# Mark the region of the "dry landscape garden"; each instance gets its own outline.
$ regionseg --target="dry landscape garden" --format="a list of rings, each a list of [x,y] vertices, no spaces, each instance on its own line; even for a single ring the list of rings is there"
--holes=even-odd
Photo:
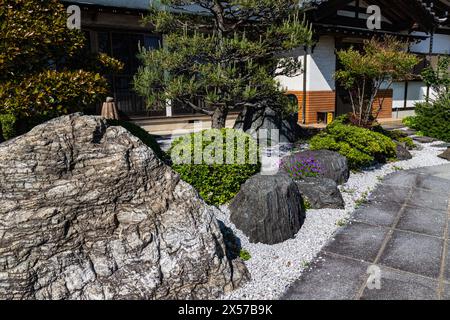
[[[308,125],[306,108],[314,107],[305,90],[294,99],[279,79],[306,77],[312,65],[302,56],[291,54],[300,48],[321,51],[319,30],[309,19],[312,8],[328,1],[250,0],[153,1],[140,23],[162,37],[158,46],[150,49],[142,43],[133,58],[140,63],[129,81],[133,92],[144,101],[149,114],[177,105],[189,110],[188,115],[207,117],[207,128],[164,137],[141,125],[117,106],[111,90],[129,70],[130,61],[113,54],[92,50],[92,34],[68,27],[66,4],[58,0],[0,0],[0,299],[96,299],[104,300],[127,299],[261,300],[282,299],[450,299],[450,259],[448,248],[450,229],[450,57],[447,53],[415,72],[423,61],[409,49],[420,40],[391,32],[370,34],[353,45],[337,47],[331,59],[337,66],[330,79],[347,100],[347,112],[328,112],[329,121]],[[388,99],[385,95],[403,83],[412,85],[419,80],[432,94],[414,104],[413,113],[397,121],[382,121]],[[371,265],[382,270],[381,288],[369,290]],[[343,1],[342,11],[351,1]]]

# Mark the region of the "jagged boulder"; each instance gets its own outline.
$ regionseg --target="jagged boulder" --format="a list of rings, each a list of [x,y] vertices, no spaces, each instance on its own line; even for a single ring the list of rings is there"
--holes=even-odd
[[[342,195],[335,181],[326,178],[320,177],[307,177],[303,179],[296,182],[300,192],[305,201],[307,201],[312,209],[321,209],[325,208],[338,209],[345,209],[345,204]]]
[[[279,113],[269,107],[265,108],[261,107],[262,108],[247,108],[242,111],[238,117],[235,123],[234,129],[238,130],[242,130],[248,133],[252,134],[262,129],[267,130],[267,137],[271,143],[292,143],[299,139],[304,133],[304,132],[297,122],[298,118],[295,114],[282,118]],[[278,135],[277,133],[271,130],[278,130]]]
[[[227,258],[227,248],[212,208],[206,205],[191,186],[179,179],[178,175],[156,157],[153,151],[122,127],[110,127],[100,118],[76,114],[58,118],[37,127],[28,133],[0,145],[0,299],[204,299],[216,297],[235,288],[248,279],[248,272],[241,260]]]
[[[302,204],[302,198],[295,183],[287,174],[282,173],[275,175],[257,175],[252,177],[242,186],[240,191],[230,204],[231,220],[235,225],[239,229],[247,236],[252,243],[276,244],[295,237],[302,225],[305,219],[305,214]]]
[[[411,153],[409,151],[404,143],[395,142],[396,144],[396,149],[397,159],[401,161],[408,160],[412,159],[413,157]]]
[[[446,160],[450,161],[450,148],[449,148],[441,154],[437,156],[439,157]]]

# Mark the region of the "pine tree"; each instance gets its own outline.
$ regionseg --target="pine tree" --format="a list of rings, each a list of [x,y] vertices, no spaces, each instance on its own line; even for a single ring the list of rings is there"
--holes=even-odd
[[[305,20],[298,0],[233,0],[229,1],[213,0],[190,1],[176,0],[166,0],[154,5],[145,20],[159,32],[165,35],[160,49],[149,51],[142,49],[140,56],[143,66],[135,77],[135,90],[146,98],[148,105],[155,108],[162,108],[169,103],[177,103],[212,117],[212,128],[223,128],[230,109],[237,107],[252,107],[268,105],[275,108],[284,107],[288,102],[275,76],[295,76],[301,72],[301,61],[286,52],[311,42],[312,32]]]

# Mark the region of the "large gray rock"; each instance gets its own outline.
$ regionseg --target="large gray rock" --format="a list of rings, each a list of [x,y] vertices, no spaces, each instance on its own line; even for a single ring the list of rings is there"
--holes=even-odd
[[[439,157],[446,160],[450,161],[450,148],[448,148],[445,152],[437,156]]]
[[[330,179],[334,181],[338,184],[342,184],[348,181],[350,173],[347,159],[343,156],[336,152],[331,151],[327,150],[309,150],[306,151],[295,153],[283,158],[282,162],[287,163],[291,162],[298,158],[313,158],[320,167],[322,177]]]
[[[342,195],[335,181],[326,178],[318,177],[307,177],[302,180],[296,181],[298,187],[303,199],[307,201],[313,209],[321,209],[325,208],[338,209],[345,209],[345,204]]]
[[[397,159],[401,161],[405,160],[409,160],[413,158],[412,154],[409,152],[405,144],[399,143],[400,142],[395,142],[396,144],[396,149]]]
[[[302,199],[297,186],[293,180],[286,174],[281,174],[269,176],[257,175],[251,178],[242,186],[240,191],[233,200],[230,206],[231,216],[231,221],[241,230],[247,235],[252,243],[277,244],[294,237],[300,229],[305,219],[305,213],[302,207]]]
[[[277,112],[270,108],[261,108],[257,109],[253,108],[245,108],[238,117],[235,123],[234,129],[242,130],[251,134],[265,128],[268,132],[269,141],[287,143],[294,142],[300,138],[303,134],[303,130],[298,124],[298,118],[295,114],[289,116],[284,119]],[[271,138],[273,129],[279,130],[279,137],[273,140]]]
[[[248,272],[240,259],[231,261],[227,257],[227,251],[219,225],[213,214],[214,209],[206,205],[191,186],[180,180],[178,175],[160,161],[148,147],[122,127],[109,127],[100,117],[88,117],[77,114],[59,118],[37,127],[25,135],[0,145],[0,299],[202,299],[216,297],[235,288],[248,278]]]

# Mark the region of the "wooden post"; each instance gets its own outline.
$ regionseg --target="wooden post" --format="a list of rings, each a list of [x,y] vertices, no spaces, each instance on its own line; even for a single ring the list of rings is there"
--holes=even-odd
[[[109,96],[106,100],[106,102],[104,102],[102,107],[101,116],[107,119],[118,120],[119,120],[119,115],[118,110],[114,101],[114,98],[110,97]]]

